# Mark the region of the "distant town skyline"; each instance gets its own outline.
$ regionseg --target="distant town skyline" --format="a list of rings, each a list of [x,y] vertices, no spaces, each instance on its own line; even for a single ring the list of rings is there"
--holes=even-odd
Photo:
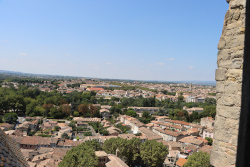
[[[0,70],[16,71],[25,73],[40,74],[60,75],[101,78],[120,79],[143,80],[172,81],[214,81],[217,57],[217,45],[222,31],[224,16],[229,5],[224,1],[212,0],[208,3],[200,0],[188,1],[151,1],[147,0],[141,1],[117,1],[113,0],[101,1],[48,1],[14,0],[12,1],[0,1],[0,14],[5,17],[0,18],[2,25],[0,28],[0,61],[1,65]]]

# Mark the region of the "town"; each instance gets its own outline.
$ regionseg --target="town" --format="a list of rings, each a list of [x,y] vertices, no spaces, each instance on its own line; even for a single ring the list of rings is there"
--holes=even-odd
[[[76,78],[71,79],[19,78],[15,77],[8,81],[2,79],[0,91],[0,109],[2,114],[0,127],[5,134],[16,142],[29,166],[35,167],[46,166],[76,166],[81,163],[90,166],[106,167],[123,166],[148,166],[181,167],[188,163],[188,158],[195,153],[199,153],[208,158],[212,148],[214,119],[216,113],[215,86],[208,86],[189,83],[155,83],[135,81],[122,81],[112,80],[108,81],[96,79]],[[146,152],[153,147],[157,147],[153,153],[156,158]],[[72,156],[81,156],[83,153],[85,158],[72,159]],[[7,164],[12,162],[7,160],[2,163]],[[88,150],[80,153],[79,149]]]

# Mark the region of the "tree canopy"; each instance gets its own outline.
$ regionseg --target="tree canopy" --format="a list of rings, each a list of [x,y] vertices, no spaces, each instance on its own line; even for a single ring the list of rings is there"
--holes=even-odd
[[[73,148],[67,152],[63,159],[58,166],[61,167],[96,167],[98,164],[98,157],[95,156],[95,151],[99,150],[100,148],[100,146],[98,142],[93,140],[94,141],[87,141],[78,146]]]
[[[206,152],[198,151],[200,152],[194,153],[190,156],[189,155],[188,160],[186,164],[185,163],[183,167],[211,167],[210,162],[210,155]]]

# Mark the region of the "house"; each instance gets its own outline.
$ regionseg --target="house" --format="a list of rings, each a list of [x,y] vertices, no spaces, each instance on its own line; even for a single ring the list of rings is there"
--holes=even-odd
[[[165,119],[166,124],[167,123],[170,123],[176,125],[182,126],[187,129],[189,129],[193,126],[190,126],[193,124],[183,121],[177,120]]]
[[[198,151],[199,153],[199,151],[206,152],[210,154],[211,150],[212,150],[212,146],[206,145],[204,146],[199,148]]]
[[[23,132],[22,132],[18,130],[8,130],[10,131],[6,131],[4,132],[8,135],[23,136]]]
[[[77,128],[78,127],[83,127],[87,128],[88,127],[88,123],[83,123],[79,121],[76,123]]]
[[[193,136],[199,136],[200,131],[199,130],[195,128],[192,128],[187,130],[188,135]]]
[[[127,167],[129,166],[120,159],[120,158],[115,155],[109,154],[108,157],[109,161],[106,163],[106,167]]]
[[[20,124],[16,127],[16,129],[22,132],[28,132],[30,129],[30,122],[25,121],[24,123]]]
[[[105,89],[101,88],[93,87],[95,88],[88,88],[85,90],[90,91],[103,91]]]
[[[120,133],[120,129],[114,127],[110,127],[106,129],[109,133],[110,136],[118,136]]]
[[[190,116],[193,112],[198,112],[199,113],[203,112],[203,108],[195,107],[189,108],[185,108],[185,107],[184,105],[183,110],[186,110]]]
[[[185,137],[179,140],[179,142],[185,145],[191,144],[196,146],[197,147],[202,147],[204,145],[204,141],[199,139],[198,140],[196,136],[188,136],[186,137]]]
[[[180,157],[176,163],[176,167],[183,167],[184,165],[187,161],[187,159],[181,158]]]
[[[119,134],[118,137],[129,140],[135,137],[137,137],[133,134]]]
[[[4,131],[13,130],[15,125],[13,124],[5,123],[1,125],[0,128]]]
[[[59,148],[71,148],[76,147],[82,143],[84,142],[82,141],[76,141],[65,139],[59,139],[57,144],[56,147]]]
[[[184,126],[176,125],[169,123],[159,122],[155,121],[151,121],[151,123],[155,124],[162,128],[162,129],[166,129],[178,131],[184,131],[185,130]]]
[[[105,165],[108,161],[108,154],[104,151],[95,151],[96,158],[97,156],[99,161],[98,167],[105,167]]]
[[[199,131],[199,135],[202,136],[203,132],[203,131],[205,128],[205,126],[194,124],[190,124],[190,127],[193,128],[200,130]]]
[[[169,150],[176,150],[181,151],[182,149],[182,144],[177,142],[171,141],[170,142],[169,140],[168,145]]]
[[[177,142],[181,139],[187,135],[182,133],[183,132],[178,132],[170,130],[164,130],[161,128],[157,127],[153,127],[153,132],[154,132],[159,135],[163,138],[163,140],[169,141],[173,141]]]
[[[179,154],[181,153],[177,150],[170,150],[167,156],[168,159],[171,164],[175,164],[178,158],[178,154]]]
[[[198,148],[197,146],[192,144],[189,144],[185,146],[184,153],[188,154],[189,155],[193,154],[193,153],[197,152]]]
[[[82,122],[101,122],[101,118],[95,118],[97,117],[93,118],[85,118],[79,117],[75,117],[74,116],[73,121]]]
[[[109,118],[110,112],[108,109],[102,109],[101,108],[100,113],[102,116],[102,117],[107,118]]]
[[[203,136],[204,140],[206,137],[213,138],[213,136],[214,132],[212,131],[214,131],[213,128],[207,128],[209,129],[204,129],[203,132]]]
[[[27,137],[23,137],[20,143],[20,148],[27,149],[36,149],[42,147],[56,147],[58,140],[59,139],[54,138],[50,138],[35,136],[25,136]]]
[[[211,117],[205,117],[200,119],[202,120],[200,122],[202,126],[207,126],[205,127],[210,128],[214,127],[214,122],[215,122],[213,118]]]
[[[156,133],[154,133],[154,132],[150,130],[145,127],[140,127],[139,130],[140,133],[143,133],[141,134],[145,136],[149,139],[147,140],[158,140],[156,141],[160,140],[163,140],[163,137]]]
[[[159,122],[164,122],[165,119],[170,118],[166,116],[156,116],[155,120]]]

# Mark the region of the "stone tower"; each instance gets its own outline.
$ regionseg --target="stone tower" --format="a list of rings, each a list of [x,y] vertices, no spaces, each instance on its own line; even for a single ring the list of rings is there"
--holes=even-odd
[[[192,83],[190,83],[189,86],[189,91],[192,92]]]
[[[229,4],[229,9],[226,13],[224,23],[222,34],[218,46],[218,57],[217,62],[218,68],[216,71],[216,79],[217,83],[216,86],[217,98],[217,112],[215,120],[213,149],[210,156],[210,162],[212,166],[219,167],[226,167],[235,166],[236,160],[239,119],[241,107],[241,98],[242,76],[243,61],[245,32],[246,0],[226,0]]]

